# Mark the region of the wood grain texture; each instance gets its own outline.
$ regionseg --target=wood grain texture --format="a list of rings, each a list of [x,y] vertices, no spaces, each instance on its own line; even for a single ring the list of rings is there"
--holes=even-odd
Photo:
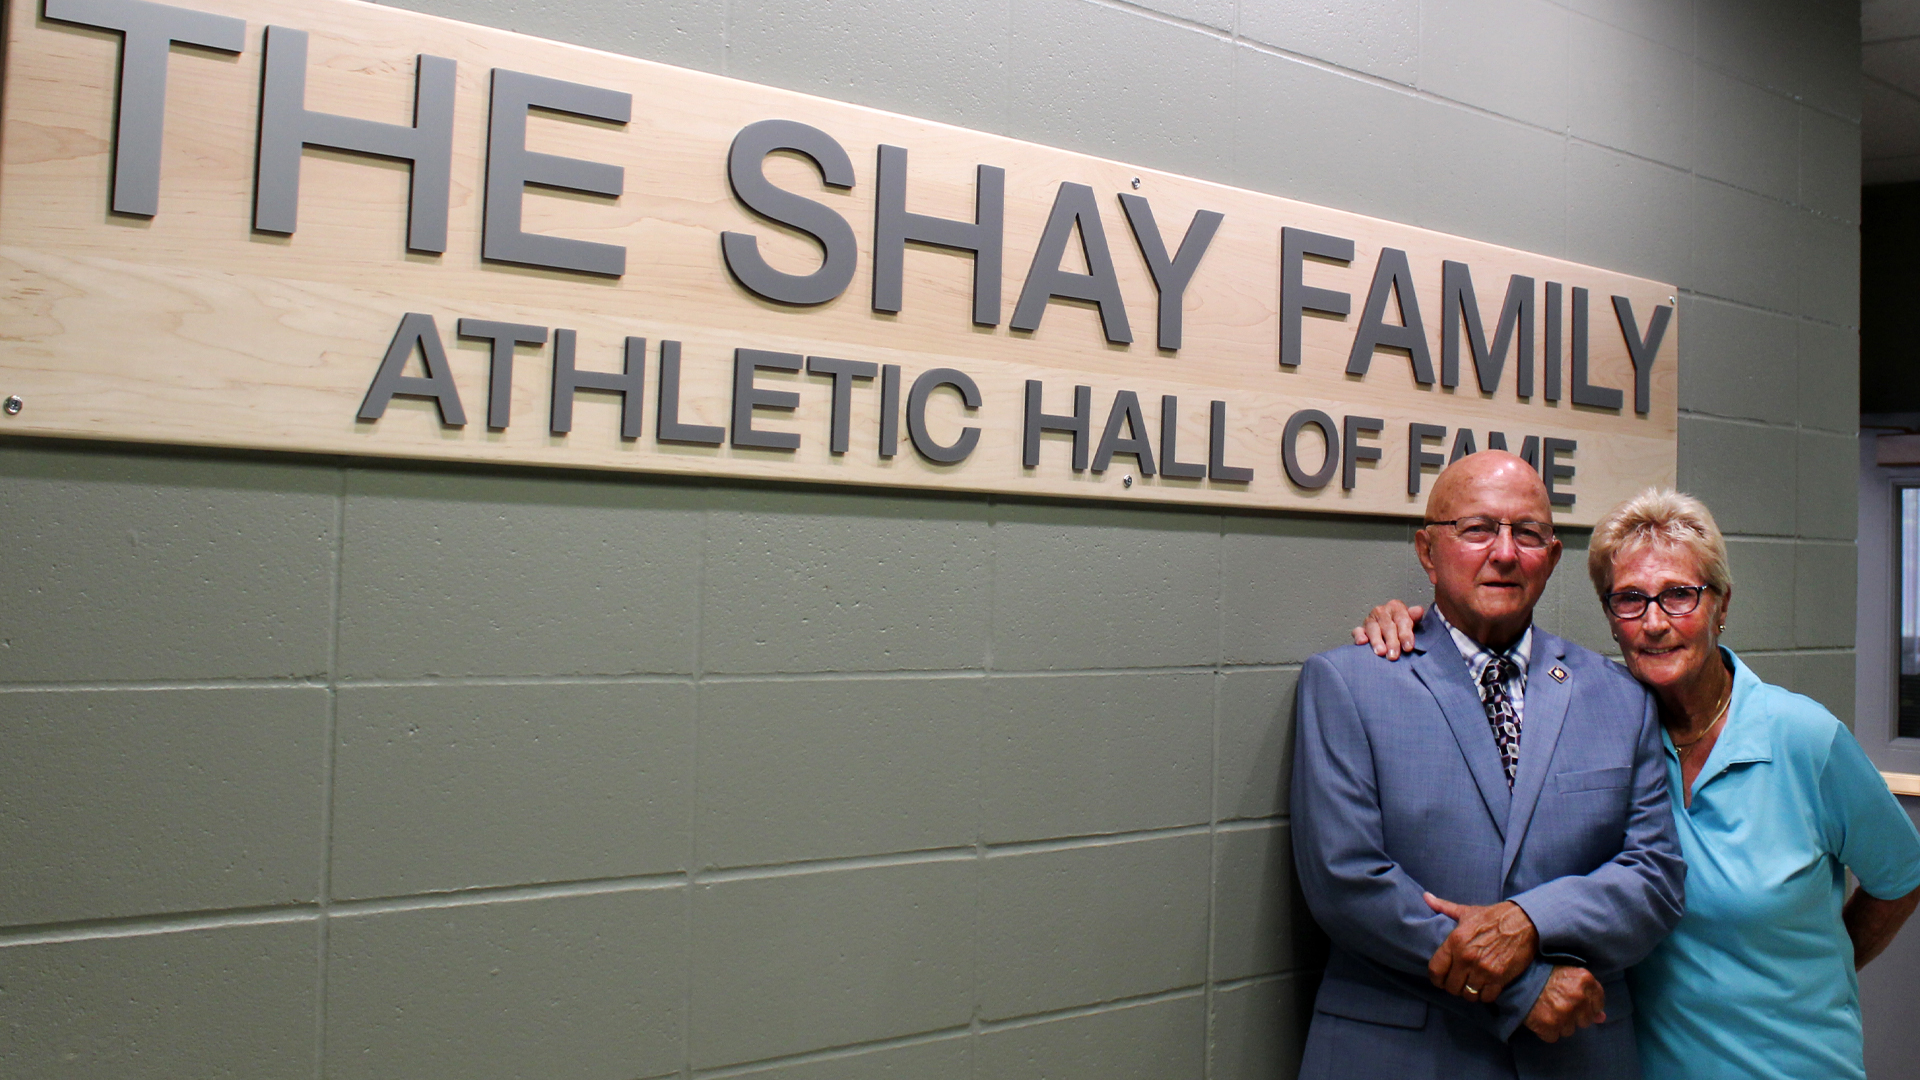
[[[27,403],[0,433],[1329,512],[1419,514],[1424,498],[1406,494],[1408,424],[1433,423],[1472,431],[1577,439],[1575,503],[1560,520],[1585,525],[1641,486],[1674,481],[1679,325],[1669,325],[1653,369],[1649,415],[1633,414],[1633,369],[1609,297],[1629,296],[1642,327],[1673,286],[1430,231],[819,98],[350,0],[191,0],[190,6],[247,20],[247,50],[237,56],[175,46],[170,61],[159,213],[150,220],[108,213],[118,35],[42,20],[37,2],[9,4],[0,145],[0,390]],[[1347,355],[1381,248],[1406,251],[1436,367],[1440,356],[1442,260],[1469,263],[1489,335],[1510,273],[1591,290],[1591,381],[1626,393],[1621,413],[1516,397],[1512,358],[1498,394],[1478,391],[1469,354],[1458,389],[1416,384],[1406,354],[1380,350],[1364,379],[1345,374]],[[309,149],[303,163],[298,232],[284,237],[250,229],[262,34],[269,22],[310,32],[307,108],[392,123],[410,122],[415,54],[451,57],[459,64],[448,251],[434,257],[405,251],[407,167],[367,156]],[[729,424],[734,350],[743,347],[902,365],[907,384],[928,368],[956,367],[979,383],[983,405],[968,415],[950,390],[934,394],[927,427],[943,443],[968,424],[982,429],[978,448],[961,464],[937,465],[914,454],[902,423],[900,455],[880,458],[878,384],[853,389],[850,453],[828,453],[829,379],[762,372],[759,384],[801,394],[796,412],[761,412],[756,426],[800,434],[797,452],[667,445],[654,440],[659,341],[684,343],[684,421]],[[530,149],[625,167],[625,192],[616,200],[527,190],[525,229],[626,246],[628,271],[619,279],[482,262],[480,254],[489,70],[499,67],[631,92],[635,117],[625,126],[534,113],[527,126]],[[805,161],[782,153],[766,161],[772,182],[832,207],[850,222],[863,250],[852,285],[816,308],[784,307],[749,294],[724,269],[719,233],[753,232],[773,266],[802,274],[818,264],[819,247],[746,211],[726,184],[726,149],[741,127],[768,118],[795,119],[827,131],[850,153],[858,178],[852,190],[827,189]],[[971,325],[971,255],[909,245],[900,314],[876,314],[869,306],[876,146],[909,149],[908,210],[970,220],[977,163],[1007,169],[1002,324]],[[1248,484],[1149,477],[1125,454],[1103,473],[1072,471],[1065,436],[1047,436],[1039,468],[1021,467],[1024,380],[1044,380],[1046,412],[1070,412],[1075,383],[1092,385],[1096,441],[1118,390],[1137,393],[1156,454],[1162,395],[1178,395],[1180,459],[1207,460],[1209,401],[1228,402],[1227,464],[1254,469]],[[646,430],[639,440],[620,439],[618,398],[582,392],[567,436],[547,431],[551,346],[518,350],[509,427],[486,427],[487,345],[454,337],[462,316],[577,330],[581,369],[617,370],[626,336],[650,339]],[[1107,344],[1092,304],[1055,300],[1032,334],[1006,326],[1060,182],[1094,188],[1135,338],[1130,347]],[[376,423],[354,416],[404,312],[432,314],[442,334],[469,423],[443,427],[430,400],[399,397]],[[1176,354],[1154,347],[1155,288],[1115,195],[1148,196],[1170,250],[1201,208],[1226,217],[1185,298],[1185,343]],[[1288,416],[1304,408],[1384,419],[1380,461],[1362,465],[1354,490],[1296,488],[1281,469],[1280,435]],[[1301,366],[1278,365],[1280,240],[1283,225],[1354,239],[1352,264],[1307,263],[1307,283],[1353,294],[1349,318],[1305,317]],[[1300,455],[1310,469],[1322,453],[1310,432]]]

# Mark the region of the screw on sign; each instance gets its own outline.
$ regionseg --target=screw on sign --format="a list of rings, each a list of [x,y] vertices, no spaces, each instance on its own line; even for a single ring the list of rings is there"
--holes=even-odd
[[[24,406],[23,400],[17,396],[8,396],[5,401],[4,406],[5,410],[8,415],[18,415],[22,410]]]

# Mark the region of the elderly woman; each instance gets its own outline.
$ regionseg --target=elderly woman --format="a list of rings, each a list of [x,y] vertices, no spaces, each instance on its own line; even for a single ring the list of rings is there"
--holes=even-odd
[[[1848,729],[1815,701],[1762,681],[1728,649],[1719,645],[1733,593],[1724,539],[1702,503],[1672,490],[1649,490],[1614,509],[1594,528],[1588,568],[1628,670],[1656,695],[1663,725],[1674,814],[1688,868],[1685,915],[1671,936],[1630,974],[1643,1074],[1651,1080],[1865,1078],[1856,970],[1882,951],[1920,900],[1920,836]],[[1386,657],[1413,647],[1412,625],[1422,612],[1393,602],[1376,608],[1354,638]],[[1849,899],[1844,894],[1847,869],[1861,881]]]

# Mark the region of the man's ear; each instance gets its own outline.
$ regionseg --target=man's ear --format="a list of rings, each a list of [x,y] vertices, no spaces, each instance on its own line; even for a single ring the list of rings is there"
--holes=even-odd
[[[1437,574],[1432,556],[1431,539],[1425,527],[1417,528],[1414,537],[1414,543],[1417,557],[1422,567],[1427,573],[1431,584],[1437,584]]]
[[[1548,576],[1556,568],[1564,549],[1559,537],[1555,537],[1552,541],[1549,548],[1549,557]]]

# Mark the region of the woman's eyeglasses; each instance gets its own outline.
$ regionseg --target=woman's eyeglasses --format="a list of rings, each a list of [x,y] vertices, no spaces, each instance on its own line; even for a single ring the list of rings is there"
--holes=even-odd
[[[1637,619],[1644,615],[1650,603],[1656,603],[1667,616],[1676,617],[1690,614],[1698,608],[1702,594],[1712,587],[1704,585],[1669,586],[1653,597],[1636,590],[1624,590],[1607,593],[1603,597],[1603,604],[1612,615],[1621,619]]]

